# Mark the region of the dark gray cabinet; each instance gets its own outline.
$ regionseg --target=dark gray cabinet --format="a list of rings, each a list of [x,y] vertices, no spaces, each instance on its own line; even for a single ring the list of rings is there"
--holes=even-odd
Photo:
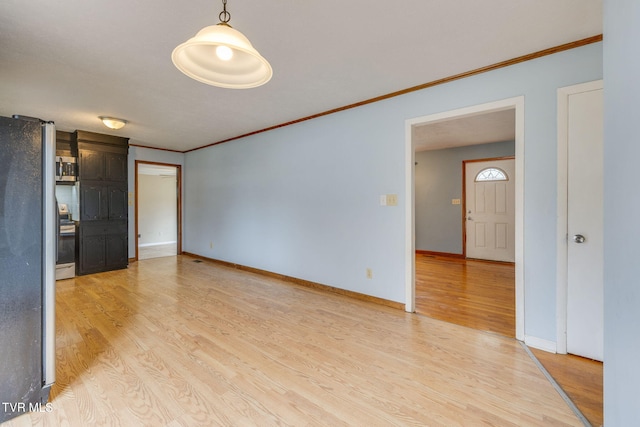
[[[125,185],[111,185],[107,187],[108,201],[107,205],[108,207],[108,219],[115,220],[127,219],[128,215],[128,190],[125,183]]]
[[[127,167],[128,139],[81,131],[75,131],[78,151],[80,223],[77,235],[78,243],[77,275],[81,275],[117,269],[126,268],[128,264],[128,173]]]
[[[100,183],[80,182],[80,221],[104,220],[108,218],[108,212],[106,188],[103,184]]]
[[[79,150],[79,179],[85,181],[102,181],[127,183],[127,154],[99,151],[99,150],[83,148]]]
[[[105,258],[106,268],[109,270],[122,268],[126,268],[128,264],[128,238],[126,232],[111,232],[107,231],[105,235],[105,251],[106,249]]]
[[[98,181],[103,179],[104,175],[104,153],[95,150],[85,149],[79,150],[78,167],[78,175],[80,180],[85,181]]]
[[[79,233],[80,270],[85,274],[124,268],[128,265],[128,247],[127,226],[126,222],[99,221],[81,223]]]
[[[128,179],[127,174],[127,154],[111,153],[105,153],[105,179],[112,182],[122,182],[126,183]]]
[[[97,182],[91,181],[90,182],[80,181],[80,221],[105,220],[116,220],[127,219],[128,213],[128,190],[125,184]]]
[[[80,262],[78,267],[82,274],[86,274],[103,271],[106,264],[105,259],[105,238],[103,232],[97,233],[95,232],[90,225],[81,225],[78,231],[79,241],[79,254]]]

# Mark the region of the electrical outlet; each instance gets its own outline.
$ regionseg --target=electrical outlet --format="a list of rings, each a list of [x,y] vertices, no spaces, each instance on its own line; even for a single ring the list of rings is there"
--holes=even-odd
[[[459,199],[452,199],[452,205],[459,205],[461,204],[461,200]]]
[[[367,268],[366,271],[366,278],[368,279],[372,279],[372,270],[371,268]]]
[[[210,249],[213,249],[213,243],[214,242],[210,241]]]

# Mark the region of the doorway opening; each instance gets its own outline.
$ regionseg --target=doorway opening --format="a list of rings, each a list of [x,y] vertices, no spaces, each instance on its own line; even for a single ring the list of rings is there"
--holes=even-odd
[[[141,161],[135,161],[135,236],[136,260],[179,255],[182,251],[181,172],[181,165]]]
[[[407,164],[406,187],[407,201],[406,260],[406,311],[416,312],[417,290],[416,281],[424,279],[425,263],[429,265],[426,269],[432,271],[438,268],[443,268],[455,277],[455,271],[462,272],[464,277],[481,276],[480,271],[492,266],[504,271],[488,273],[489,277],[503,276],[507,287],[511,287],[511,308],[514,313],[515,323],[508,335],[524,341],[524,286],[523,263],[523,197],[524,133],[524,97],[518,97],[412,119],[406,121],[406,156]],[[513,176],[515,184],[515,195],[514,200],[515,222],[512,233],[515,259],[513,263],[498,263],[467,259],[464,240],[466,221],[464,206],[461,202],[464,197],[462,190],[463,185],[462,160],[473,160],[465,157],[466,150],[486,153],[489,146],[494,146],[496,142],[510,143],[512,153],[482,154],[474,158],[491,157],[515,157],[515,169]],[[428,229],[435,230],[435,234],[424,233],[424,218],[417,219],[417,211],[423,208],[424,200],[419,200],[416,195],[416,187],[420,187],[417,176],[425,171],[423,151],[450,151],[463,156],[455,168],[457,191],[447,192],[443,202],[436,204],[436,216],[442,221],[456,221],[448,227],[434,221]],[[445,297],[452,306],[459,301],[454,294]],[[436,233],[443,233],[439,238]],[[475,273],[468,274],[475,268]]]

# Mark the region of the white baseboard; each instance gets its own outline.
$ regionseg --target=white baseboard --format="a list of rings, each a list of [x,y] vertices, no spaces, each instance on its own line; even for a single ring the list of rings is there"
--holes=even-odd
[[[137,245],[140,247],[144,247],[155,246],[171,244],[175,244],[178,242],[176,241],[169,241],[167,242],[149,243],[141,244]]]
[[[530,336],[526,336],[524,341],[527,346],[552,353],[556,353],[557,349],[556,342],[550,341],[535,337]]]

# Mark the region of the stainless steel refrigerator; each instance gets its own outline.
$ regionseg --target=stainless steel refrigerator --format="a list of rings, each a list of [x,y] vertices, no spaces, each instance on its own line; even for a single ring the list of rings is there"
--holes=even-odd
[[[55,267],[56,245],[55,178],[55,125],[35,119],[0,117],[0,423],[26,412],[52,410],[51,404],[47,404],[50,389],[55,379]]]

